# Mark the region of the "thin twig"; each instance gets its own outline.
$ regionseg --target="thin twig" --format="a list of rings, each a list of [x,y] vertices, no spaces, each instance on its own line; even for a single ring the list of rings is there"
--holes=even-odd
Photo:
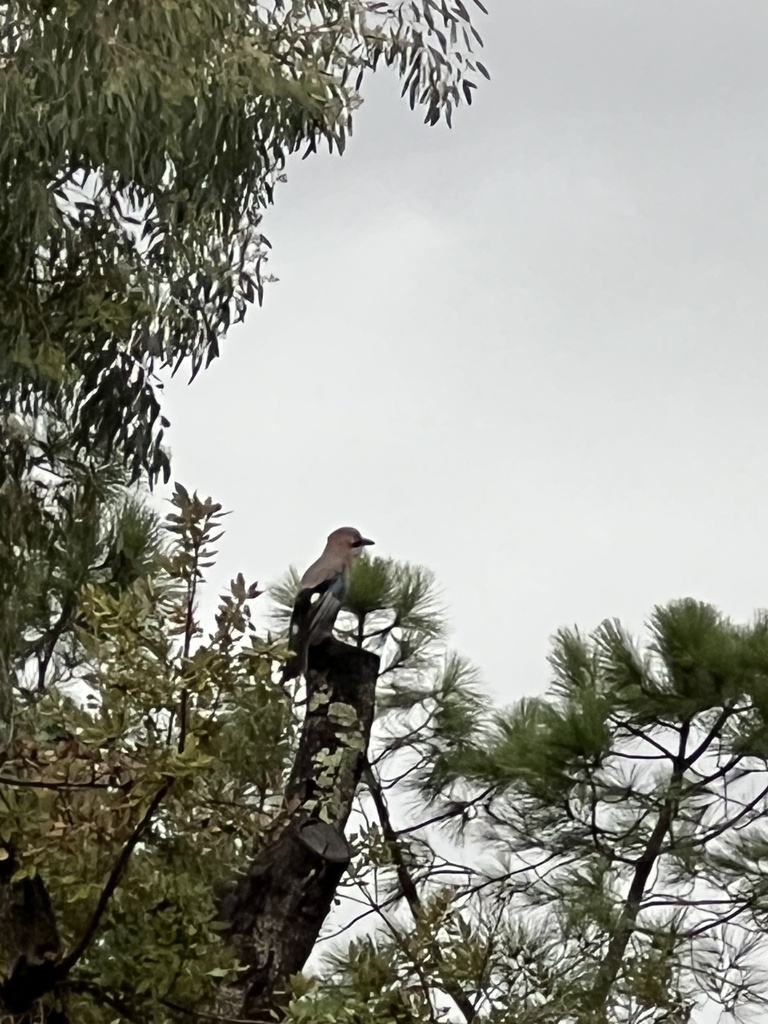
[[[60,972],[65,975],[80,959],[88,947],[100,924],[112,896],[119,884],[134,849],[151,822],[155,812],[173,784],[173,778],[166,781],[155,794],[144,815],[137,825],[121,852],[100,895],[95,911],[84,933],[72,952],[60,963]]]
[[[168,999],[161,999],[160,1002],[165,1006],[172,1010],[198,1020],[202,1020],[214,1022],[217,1024],[254,1024],[253,1019],[237,1018],[214,1014],[199,1010],[193,1010],[176,1003]]]
[[[198,564],[202,542],[202,537],[193,544],[193,560],[187,587],[187,600],[183,652],[183,665],[187,662],[191,648],[191,643],[194,630],[194,608],[198,575]],[[186,685],[182,690],[180,696],[178,752],[183,753],[187,736],[189,691]]]
[[[414,879],[407,866],[389,812],[381,787],[369,764],[366,759],[365,772],[370,792],[376,808],[384,838],[388,844],[402,893],[417,924],[420,920],[422,915],[422,903]],[[458,985],[443,978],[441,984],[448,995],[452,998],[468,1024],[472,1024],[476,1016],[476,1010],[474,1004]],[[443,957],[438,946],[434,945],[430,951],[437,965],[442,965]]]
[[[48,640],[42,655],[38,660],[38,674],[37,691],[40,695],[45,692],[47,671],[59,640],[63,634],[70,619],[74,606],[74,599],[70,596],[68,600],[64,601],[59,617],[50,630]]]
[[[76,782],[47,782],[40,780],[19,779],[12,777],[0,776],[0,784],[10,785],[16,787],[25,787],[47,789],[59,789],[63,790],[86,789],[121,789],[120,785],[116,783]]]
[[[722,710],[722,711],[713,725],[707,734],[698,746],[686,759],[686,769],[695,763],[702,754],[706,752],[713,740],[718,737],[720,731],[731,716],[735,713],[736,709],[727,707]]]

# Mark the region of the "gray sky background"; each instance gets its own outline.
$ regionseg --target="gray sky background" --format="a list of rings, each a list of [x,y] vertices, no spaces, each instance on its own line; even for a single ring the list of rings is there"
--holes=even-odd
[[[280,279],[223,346],[223,356],[192,384],[178,378],[166,389],[176,478],[233,509],[214,582],[222,585],[238,570],[265,583],[316,558],[330,529],[353,524],[378,541],[374,552],[425,564],[437,573],[453,626],[452,643],[479,665],[490,691],[503,703],[544,688],[549,634],[565,623],[590,628],[612,615],[639,631],[653,604],[688,595],[711,601],[738,619],[767,604],[768,270],[768,6],[764,0],[500,0],[478,21],[493,82],[481,84],[473,108],[461,108],[453,130],[426,127],[399,97],[394,75],[372,80],[346,155],[295,161],[263,228],[275,247],[271,269]]]

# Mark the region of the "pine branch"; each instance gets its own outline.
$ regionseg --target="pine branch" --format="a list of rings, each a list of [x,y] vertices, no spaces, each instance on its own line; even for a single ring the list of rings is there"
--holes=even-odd
[[[711,829],[706,835],[698,839],[691,841],[691,846],[703,846],[708,842],[731,829],[744,819],[743,818],[757,807],[768,797],[768,785],[766,785],[755,797],[743,806],[740,812],[731,818],[728,818],[715,828]]]
[[[699,745],[686,759],[686,768],[692,766],[699,758],[703,754],[708,750],[714,740],[720,737],[721,732],[728,719],[736,713],[737,709],[732,707],[726,707],[722,711],[708,733],[704,738]]]
[[[649,877],[662,852],[664,841],[669,832],[679,805],[679,795],[687,763],[686,748],[690,730],[690,721],[684,721],[681,727],[678,753],[673,759],[673,766],[668,795],[663,804],[655,826],[642,853],[638,859],[619,923],[609,943],[607,951],[591,993],[593,1005],[604,1006],[621,969],[626,949],[634,931]],[[639,733],[641,730],[630,730]]]
[[[416,924],[421,920],[423,907],[415,882],[404,859],[397,833],[393,826],[382,788],[370,765],[366,763],[365,776],[377,813],[384,838],[388,844],[392,856],[401,890]],[[459,986],[442,977],[441,984],[447,993],[454,1001],[468,1024],[472,1024],[476,1017],[476,1009],[473,1003]],[[432,943],[431,953],[436,964],[441,968],[444,963],[442,952],[437,943]]]

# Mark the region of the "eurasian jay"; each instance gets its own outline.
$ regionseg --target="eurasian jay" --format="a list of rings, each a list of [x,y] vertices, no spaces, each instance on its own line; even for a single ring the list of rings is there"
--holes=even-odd
[[[304,674],[307,670],[309,647],[317,644],[331,635],[336,618],[345,597],[351,568],[362,547],[375,543],[351,527],[342,527],[329,534],[324,552],[306,571],[300,581],[300,588],[295,600],[289,630],[289,646],[294,655],[285,664],[282,677],[283,683]]]

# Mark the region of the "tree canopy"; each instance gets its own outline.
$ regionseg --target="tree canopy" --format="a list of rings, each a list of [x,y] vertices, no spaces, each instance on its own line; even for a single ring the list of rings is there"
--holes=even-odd
[[[733,1014],[765,1001],[766,862],[768,617],[738,626],[705,604],[687,599],[654,609],[644,646],[611,620],[589,635],[563,629],[553,640],[551,690],[501,711],[492,707],[472,666],[446,646],[444,620],[434,578],[424,569],[376,557],[359,563],[338,630],[343,642],[377,654],[376,718],[346,836],[354,847],[346,875],[336,887],[337,909],[310,939],[317,952],[311,967],[286,979],[279,1013],[304,1024],[352,1019],[373,1023],[462,1018],[493,1023],[689,1022],[712,1000]],[[165,524],[118,489],[104,493],[102,511],[68,541],[75,565],[87,550],[94,566],[88,582],[74,581],[77,612],[53,642],[34,600],[20,609],[14,628],[27,642],[18,663],[0,773],[0,913],[9,935],[11,896],[27,885],[36,921],[26,948],[60,972],[41,1004],[82,1022],[244,1019],[238,986],[243,966],[228,940],[227,892],[279,838],[297,807],[294,780],[308,721],[328,699],[323,690],[281,686],[275,669],[286,652],[280,626],[295,591],[295,574],[271,592],[280,612],[274,637],[255,627],[249,607],[265,599],[256,585],[233,579],[208,629],[196,610],[222,522],[221,507],[178,488]],[[13,972],[17,938],[6,939],[1,994],[9,1011],[23,1006],[25,975]],[[321,749],[311,771],[332,778],[334,759]],[[343,728],[349,713],[338,696],[328,711]],[[66,602],[64,561],[60,562],[56,609]]]
[[[684,1024],[714,1001],[732,1014],[764,1004],[768,843],[768,616],[737,625],[707,604],[687,599],[653,609],[643,643],[612,620],[588,634],[564,629],[553,637],[550,689],[504,710],[492,707],[472,666],[449,647],[436,580],[423,568],[378,557],[359,561],[334,640],[317,649],[305,683],[281,685],[282,626],[298,582],[294,573],[273,589],[274,628],[256,628],[251,607],[267,599],[243,574],[230,582],[210,623],[200,615],[200,593],[213,570],[224,510],[177,484],[170,514],[162,519],[132,484],[169,474],[157,373],[185,365],[193,375],[217,356],[226,331],[262,293],[269,245],[259,226],[291,153],[344,149],[365,76],[384,63],[400,74],[404,93],[432,125],[470,97],[483,66],[472,55],[480,39],[462,0],[156,0],[31,0],[2,4],[0,196],[0,998],[6,1020],[63,1024],[287,1019],[302,1024],[486,1021],[490,1024]]]
[[[332,151],[343,152],[366,75],[382,63],[396,69],[411,105],[422,105],[431,124],[471,97],[483,67],[471,57],[481,40],[461,0],[268,0],[156,0],[13,0],[0,6],[4,25],[0,45],[0,103],[3,111],[0,168],[0,397],[3,407],[36,416],[47,426],[64,417],[75,453],[101,451],[127,459],[133,477],[168,475],[156,372],[187,363],[193,374],[216,357],[227,330],[262,293],[269,244],[260,231],[261,217],[290,154],[326,143]]]
[[[259,226],[291,153],[344,150],[365,77],[383,65],[393,68],[412,107],[420,104],[430,125],[470,98],[483,67],[471,57],[481,40],[461,0],[381,3],[373,0],[162,0],[150,5],[121,0],[33,0],[1,4],[0,87],[4,124],[0,150],[0,817],[0,920],[3,932],[0,1002],[13,1017],[41,1016],[47,1021],[161,1020],[222,1012],[224,993],[240,976],[232,930],[232,884],[298,815],[290,784],[301,756],[307,771],[325,772],[330,796],[352,802],[365,743],[351,737],[352,773],[341,796],[330,766],[318,767],[302,737],[308,722],[271,677],[281,643],[254,635],[247,608],[258,592],[238,576],[221,602],[215,625],[207,637],[197,619],[197,601],[221,509],[177,486],[175,510],[163,524],[130,484],[169,477],[159,373],[184,368],[194,375],[216,357],[228,327],[262,296],[269,245]],[[347,705],[335,701],[331,742],[343,731]]]

